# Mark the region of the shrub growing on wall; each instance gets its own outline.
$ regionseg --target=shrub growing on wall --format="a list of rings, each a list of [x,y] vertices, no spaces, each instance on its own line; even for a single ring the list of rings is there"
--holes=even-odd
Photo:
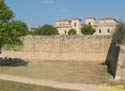
[[[58,35],[59,34],[57,29],[51,25],[46,24],[46,25],[43,26],[38,28],[34,33],[36,35]]]
[[[91,28],[93,27],[89,25],[84,25],[81,30],[82,34],[87,35],[91,35],[95,33],[95,29]]]

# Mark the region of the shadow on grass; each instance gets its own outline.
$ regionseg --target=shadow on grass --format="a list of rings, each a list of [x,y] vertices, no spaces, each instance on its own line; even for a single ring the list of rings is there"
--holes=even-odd
[[[26,65],[30,62],[20,59],[21,58],[10,58],[4,57],[6,58],[0,58],[0,66],[28,66]]]

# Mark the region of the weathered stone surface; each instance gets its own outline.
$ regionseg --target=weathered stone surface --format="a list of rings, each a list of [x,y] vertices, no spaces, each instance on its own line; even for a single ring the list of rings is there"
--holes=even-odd
[[[125,80],[125,46],[120,46],[120,51],[118,60],[116,72],[116,76],[115,79],[118,80]]]
[[[24,47],[22,50],[22,52],[3,52],[0,56],[19,57],[26,59],[34,59],[51,60],[76,60],[93,61],[103,61],[103,63],[106,59],[111,42],[112,38],[112,36],[84,36],[80,35],[72,36],[66,36],[62,35],[64,36],[28,36],[24,38],[23,37]]]

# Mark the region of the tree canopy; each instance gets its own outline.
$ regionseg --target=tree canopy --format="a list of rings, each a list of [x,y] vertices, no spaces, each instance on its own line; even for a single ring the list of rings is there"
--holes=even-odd
[[[81,30],[82,34],[87,35],[91,35],[95,33],[95,29],[93,28],[91,27],[93,26],[88,25],[84,25]]]
[[[15,45],[19,45],[23,43],[19,40],[19,37],[24,36],[26,35],[28,30],[27,25],[23,22],[19,20],[13,20],[14,16],[14,14],[5,3],[4,0],[0,0],[0,34],[1,40],[3,40],[3,42],[1,42],[0,46],[10,45],[9,46],[11,47]]]
[[[74,29],[70,29],[68,33],[68,35],[76,35],[76,30]]]
[[[21,44],[21,40],[20,42],[19,37],[24,36],[28,33],[27,32],[28,29],[25,23],[20,21],[11,21],[13,22],[3,23],[0,27],[0,36],[2,37],[4,45],[12,45],[10,46]]]
[[[4,0],[0,0],[0,24],[1,24],[10,20],[14,17],[14,14],[4,2]]]
[[[34,33],[36,35],[58,35],[59,34],[57,29],[51,25],[46,24],[46,25],[43,26],[38,28]]]

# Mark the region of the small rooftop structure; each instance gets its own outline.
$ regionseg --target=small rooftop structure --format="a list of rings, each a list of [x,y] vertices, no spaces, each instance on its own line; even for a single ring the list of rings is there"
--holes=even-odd
[[[61,22],[68,21],[70,22],[72,20],[67,19],[63,19],[61,20],[57,20],[57,22]]]
[[[66,21],[71,22],[71,20],[77,20],[82,21],[82,19],[78,18],[74,18],[70,19],[65,19],[57,20],[57,22],[65,22]]]
[[[82,21],[82,19],[78,18],[73,18],[70,20],[77,20]]]
[[[85,19],[92,19],[96,20],[96,18],[92,17],[88,17]]]

